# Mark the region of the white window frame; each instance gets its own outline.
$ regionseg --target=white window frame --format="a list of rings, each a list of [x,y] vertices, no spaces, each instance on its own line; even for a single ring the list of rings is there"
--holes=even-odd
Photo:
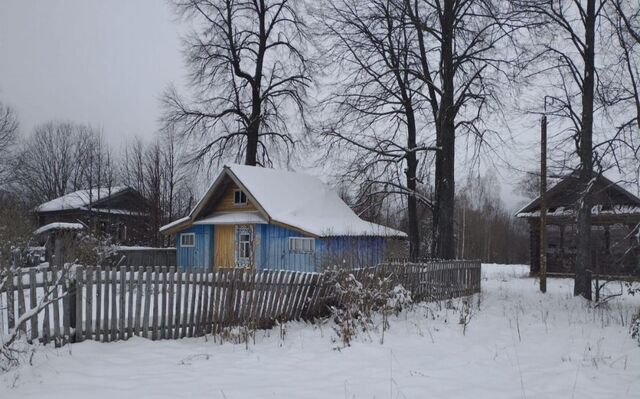
[[[309,237],[289,237],[289,252],[298,253],[315,253],[315,238]]]
[[[195,233],[181,233],[180,236],[180,247],[187,248],[192,248],[196,246],[195,239]],[[186,238],[187,237],[192,237],[192,242],[194,242],[190,245],[186,244],[184,244],[184,238]]]
[[[236,234],[237,234],[236,263],[239,267],[243,267],[251,264],[252,261],[253,251],[252,245],[253,241],[253,231],[251,227],[243,226],[238,226]],[[245,245],[248,252],[246,257],[241,256],[242,252],[242,249]],[[247,240],[240,240],[243,235],[249,236]]]
[[[246,194],[241,190],[240,189],[236,189],[234,190],[233,199],[233,205],[236,206],[246,206],[248,202]],[[240,198],[241,201],[244,196],[244,202],[236,202],[236,197],[239,192]]]

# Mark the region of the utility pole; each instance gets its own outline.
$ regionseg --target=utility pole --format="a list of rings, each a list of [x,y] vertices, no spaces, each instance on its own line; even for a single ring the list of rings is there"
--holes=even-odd
[[[541,139],[540,180],[540,269],[539,273],[540,285],[540,290],[542,293],[546,293],[546,288],[547,258],[546,253],[547,245],[546,228],[547,204],[546,206],[547,176],[547,167],[546,163],[547,157],[547,120],[546,115],[543,115],[541,122]]]

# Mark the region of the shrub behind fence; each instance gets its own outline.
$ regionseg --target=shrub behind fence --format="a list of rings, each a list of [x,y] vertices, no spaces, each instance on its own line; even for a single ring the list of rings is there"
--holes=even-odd
[[[54,269],[43,271],[30,270],[9,274],[0,296],[0,335],[19,327],[25,332],[30,341],[53,342],[57,345],[90,339],[105,342],[140,336],[155,340],[200,336],[219,332],[226,327],[242,325],[258,328],[267,328],[278,322],[297,320],[311,320],[328,314],[328,305],[339,302],[333,285],[325,273],[237,269],[224,269],[214,272],[181,272],[168,267],[146,268],[108,268],[76,266],[71,271]],[[412,293],[414,300],[438,300],[475,294],[480,291],[480,262],[465,261],[415,263],[395,261],[368,268],[351,271],[357,280],[367,285],[378,277],[390,278],[392,285],[401,284]],[[39,307],[43,308],[39,313],[33,313]]]

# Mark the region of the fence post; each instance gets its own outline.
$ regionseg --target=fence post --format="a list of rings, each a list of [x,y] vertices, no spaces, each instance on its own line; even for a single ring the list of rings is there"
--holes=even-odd
[[[7,301],[8,323],[8,328],[10,332],[15,327],[14,298],[14,289],[13,285],[14,275],[10,268],[7,275],[7,286],[6,290],[7,294]]]
[[[67,294],[64,299],[65,305],[63,308],[64,315],[63,315],[65,327],[64,329],[64,333],[67,339],[71,342],[75,342],[75,335],[71,335],[70,328],[75,330],[76,326],[76,283],[73,278],[69,277],[67,281],[66,288]]]

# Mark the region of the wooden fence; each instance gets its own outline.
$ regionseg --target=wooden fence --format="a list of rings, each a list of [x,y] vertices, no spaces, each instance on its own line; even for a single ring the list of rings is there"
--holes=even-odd
[[[247,325],[253,328],[266,328],[279,321],[310,320],[328,314],[328,303],[336,304],[335,282],[331,280],[331,273],[309,273],[286,271],[227,269],[214,272],[180,272],[168,267],[146,268],[108,268],[76,266],[72,269],[37,271],[33,269],[10,275],[0,296],[0,335],[19,326],[31,341],[53,342],[57,345],[88,340],[107,342],[140,336],[155,340],[200,336],[219,332],[226,326]],[[391,262],[369,268],[353,270],[352,274],[360,281],[372,281],[374,276],[388,277],[393,285],[401,284],[412,293],[414,300],[437,300],[473,294],[480,291],[480,263],[464,261],[423,263]]]

